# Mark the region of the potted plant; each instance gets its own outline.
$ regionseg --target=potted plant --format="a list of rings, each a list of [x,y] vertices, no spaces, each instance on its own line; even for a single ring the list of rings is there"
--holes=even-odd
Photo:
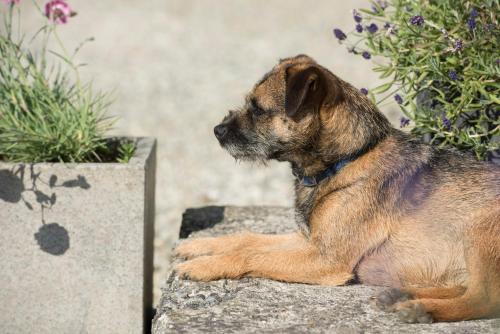
[[[79,49],[70,54],[57,33],[59,26],[70,21],[75,14],[66,1],[50,0],[42,7],[32,1],[46,22],[33,38],[41,40],[41,48],[35,52],[30,51],[28,39],[16,29],[20,0],[5,0],[5,25],[0,35],[0,225],[0,261],[2,268],[0,279],[0,318],[2,332],[73,333],[80,332],[99,333],[103,332],[130,333],[147,332],[150,328],[152,293],[155,169],[155,140],[151,138],[107,138],[106,134],[113,121],[104,115],[110,100],[107,94],[96,93],[89,84],[81,82],[75,56]],[[55,51],[47,46],[52,39],[58,47]]]
[[[411,126],[411,131],[431,144],[455,147],[461,150],[471,150],[479,160],[491,160],[500,164],[500,104],[499,91],[500,59],[498,55],[500,30],[498,24],[499,2],[492,0],[439,0],[399,0],[387,1],[371,1],[371,8],[353,10],[353,30],[347,34],[337,28],[333,31],[336,38],[347,45],[348,51],[365,59],[374,59],[376,64],[374,69],[386,83],[372,89],[362,88],[362,92],[370,96],[374,102],[380,104],[392,98],[399,104],[404,115],[401,119],[401,127]]]

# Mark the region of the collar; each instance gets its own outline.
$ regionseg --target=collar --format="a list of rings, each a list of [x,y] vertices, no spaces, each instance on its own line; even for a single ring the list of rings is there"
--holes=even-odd
[[[339,161],[329,166],[328,168],[313,176],[306,176],[301,173],[293,172],[294,175],[301,184],[306,187],[314,187],[320,184],[324,180],[334,175],[340,171],[345,165],[354,160],[353,158],[348,158]]]

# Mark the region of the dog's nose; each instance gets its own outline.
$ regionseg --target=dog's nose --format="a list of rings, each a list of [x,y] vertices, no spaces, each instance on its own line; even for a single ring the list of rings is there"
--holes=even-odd
[[[214,129],[214,133],[217,138],[217,139],[221,140],[220,139],[224,138],[228,131],[227,126],[223,124],[218,124]]]

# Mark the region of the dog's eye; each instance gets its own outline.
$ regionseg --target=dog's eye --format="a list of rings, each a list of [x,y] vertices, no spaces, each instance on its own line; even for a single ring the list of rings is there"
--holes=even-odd
[[[252,115],[256,117],[258,117],[264,114],[265,112],[265,111],[257,107],[252,107],[251,110]]]

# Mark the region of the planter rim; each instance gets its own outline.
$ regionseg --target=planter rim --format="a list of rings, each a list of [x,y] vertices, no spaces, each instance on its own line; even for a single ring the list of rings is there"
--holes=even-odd
[[[38,166],[46,168],[59,168],[92,169],[108,169],[131,168],[143,169],[148,159],[156,145],[156,138],[152,137],[138,137],[116,136],[112,138],[123,139],[129,139],[135,141],[136,147],[134,154],[128,163],[112,162],[104,162],[100,163],[96,162],[74,163],[34,163],[12,162],[6,162],[0,161],[0,167],[7,168],[22,165],[29,165]]]

